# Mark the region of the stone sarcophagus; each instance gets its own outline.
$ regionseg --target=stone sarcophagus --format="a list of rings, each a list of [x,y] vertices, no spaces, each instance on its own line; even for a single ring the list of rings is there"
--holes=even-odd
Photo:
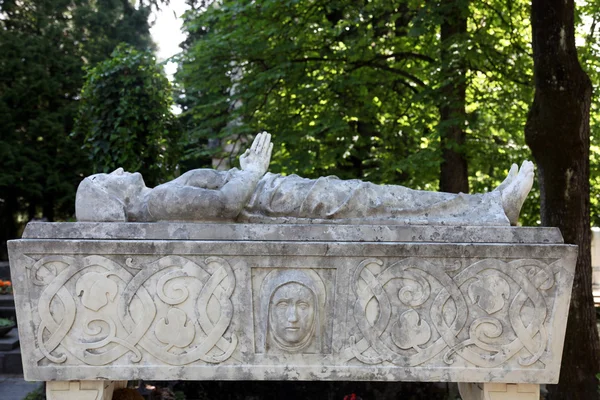
[[[223,380],[360,380],[525,383],[555,383],[558,379],[577,248],[563,243],[558,229],[549,228],[430,226],[201,224],[197,223],[30,223],[21,239],[8,243],[26,379],[51,381],[152,379]]]

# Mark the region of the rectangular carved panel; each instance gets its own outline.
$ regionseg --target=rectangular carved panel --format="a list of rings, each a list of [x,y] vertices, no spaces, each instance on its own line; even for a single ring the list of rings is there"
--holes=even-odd
[[[252,314],[254,318],[254,339],[256,354],[331,354],[334,313],[334,299],[335,269],[317,268],[253,268],[252,284],[253,304]]]
[[[557,382],[577,247],[554,243],[476,243],[317,241],[260,240],[260,235],[253,240],[196,240],[26,239],[10,242],[9,249],[26,377],[33,380],[141,379],[267,379],[476,381],[526,383]]]

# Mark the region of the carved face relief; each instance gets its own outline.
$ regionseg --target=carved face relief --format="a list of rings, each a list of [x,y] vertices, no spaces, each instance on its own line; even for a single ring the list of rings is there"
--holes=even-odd
[[[327,293],[325,285],[320,275],[311,269],[274,269],[267,273],[261,283],[255,309],[256,327],[255,335],[257,345],[256,349],[257,353],[269,353],[273,354],[292,353],[315,354],[323,351],[323,343],[328,337],[324,331],[326,324],[326,319],[330,312],[326,309],[327,299]]]
[[[315,313],[315,295],[310,289],[303,285],[295,282],[290,282],[279,287],[274,293],[270,304],[269,315],[270,330],[276,343],[280,345],[284,348],[293,348],[299,346],[303,347],[308,344],[314,333]]]

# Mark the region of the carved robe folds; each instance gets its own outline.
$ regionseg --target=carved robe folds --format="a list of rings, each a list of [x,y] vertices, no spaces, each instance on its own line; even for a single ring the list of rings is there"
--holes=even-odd
[[[242,380],[255,379],[455,381],[464,382],[557,383],[576,256],[576,246],[563,245],[559,230],[548,228],[322,225],[259,225],[171,223],[31,223],[22,239],[8,243],[26,378],[30,380],[149,379]]]

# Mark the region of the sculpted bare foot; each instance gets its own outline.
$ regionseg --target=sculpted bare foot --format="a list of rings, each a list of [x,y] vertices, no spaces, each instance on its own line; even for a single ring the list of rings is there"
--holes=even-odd
[[[501,192],[506,189],[506,188],[514,179],[517,175],[518,173],[518,168],[517,164],[512,164],[512,165],[507,176],[503,182],[497,187],[493,190],[495,191],[499,191]]]
[[[503,209],[512,226],[517,224],[521,208],[525,200],[533,185],[534,171],[534,164],[529,161],[524,161],[516,177],[513,178],[506,186],[501,189],[502,203]]]

